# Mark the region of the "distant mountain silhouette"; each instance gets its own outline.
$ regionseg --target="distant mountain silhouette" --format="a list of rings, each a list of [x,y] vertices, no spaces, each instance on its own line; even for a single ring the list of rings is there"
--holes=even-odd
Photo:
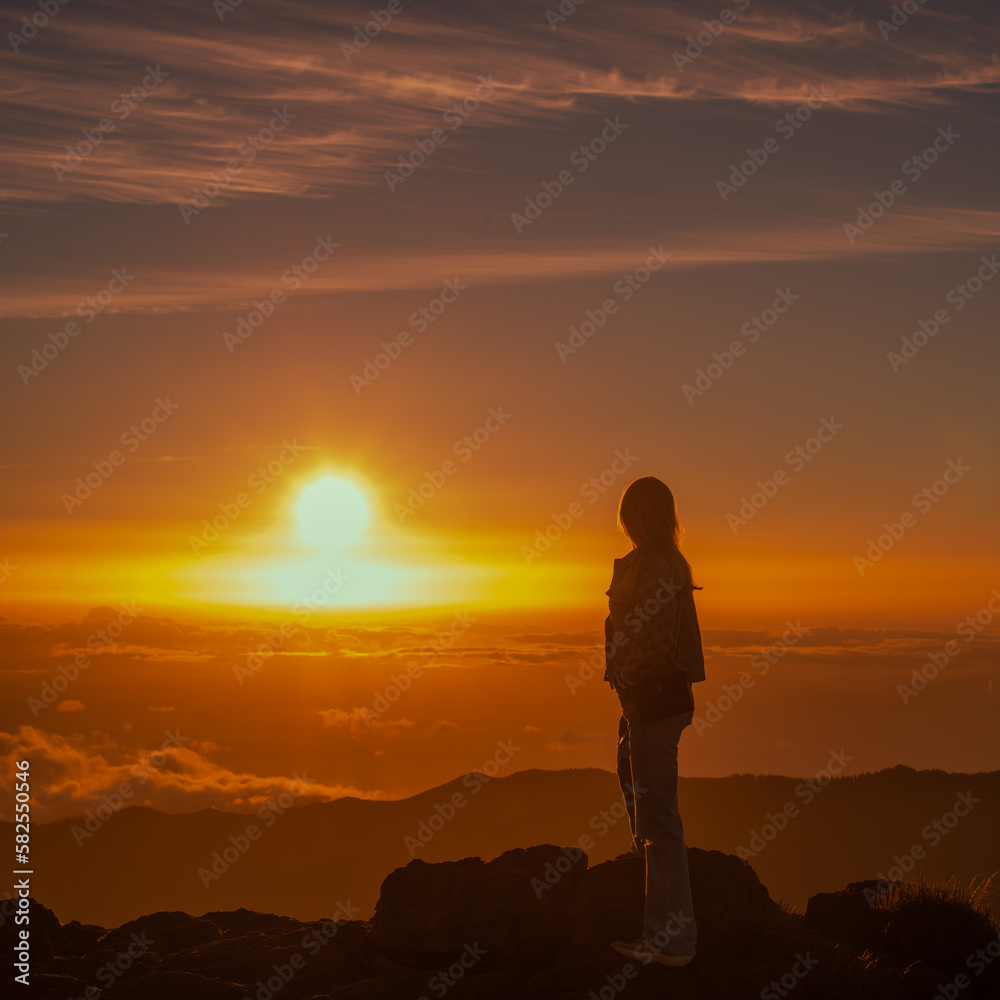
[[[734,856],[691,848],[689,862],[698,923],[698,954],[690,965],[677,970],[622,957],[609,948],[611,940],[632,940],[642,927],[644,864],[631,854],[593,866],[571,846],[540,845],[506,852],[490,862],[474,857],[433,864],[415,860],[386,876],[371,921],[351,919],[331,900],[327,917],[309,921],[250,911],[157,912],[112,928],[59,922],[50,909],[31,901],[31,996],[44,1000],[102,996],[123,1000],[401,1000],[448,996],[460,1000],[609,1000],[620,995],[641,1000],[774,1000],[794,993],[796,1000],[931,1000],[988,1000],[998,994],[1000,963],[965,968],[963,958],[977,947],[989,958],[998,927],[966,905],[945,900],[932,907],[875,912],[863,901],[864,883],[812,900],[805,918],[776,905],[749,866]],[[17,955],[14,921],[0,916],[0,946],[8,956]]]
[[[113,926],[160,909],[199,913],[244,908],[314,920],[328,914],[336,901],[350,901],[364,920],[372,914],[384,874],[417,857],[430,862],[473,856],[493,858],[510,849],[544,843],[584,846],[593,866],[624,852],[630,839],[615,775],[595,768],[557,771],[530,770],[491,780],[468,775],[404,800],[374,801],[351,798],[293,808],[268,823],[256,816],[210,810],[170,815],[145,807],[128,807],[115,814],[78,846],[73,831],[84,829],[82,819],[33,826],[34,891],[61,919]],[[954,875],[964,883],[1000,868],[1000,772],[956,774],[899,767],[866,775],[836,778],[808,801],[799,778],[741,775],[717,779],[681,778],[679,795],[688,844],[735,854],[740,844],[756,853],[746,858],[773,897],[801,909],[810,895],[838,890],[853,880],[885,876],[918,845],[924,853],[907,874],[941,882]],[[973,796],[954,826],[947,817],[960,796]],[[767,827],[791,803],[783,830]],[[457,794],[465,798],[449,820],[444,815]],[[251,841],[245,833],[251,823],[259,829],[259,838]],[[434,836],[420,845],[420,833]]]

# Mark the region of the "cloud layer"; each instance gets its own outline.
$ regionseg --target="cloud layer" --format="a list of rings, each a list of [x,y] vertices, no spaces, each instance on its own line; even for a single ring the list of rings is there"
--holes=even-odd
[[[425,652],[437,633],[434,624],[372,628],[303,628],[294,645],[274,650],[274,625],[204,625],[141,617],[100,654],[36,714],[31,711],[96,629],[109,625],[109,610],[97,609],[85,620],[46,627],[0,623],[5,688],[11,693],[0,717],[0,757],[7,778],[18,760],[29,759],[37,820],[83,815],[113,801],[181,812],[210,807],[248,813],[285,791],[299,804],[345,796],[384,798],[416,793],[485,764],[501,739],[520,747],[510,767],[614,766],[617,718],[614,697],[603,683],[599,636],[588,628],[523,631],[514,618],[490,615],[436,658]],[[696,690],[699,724],[686,738],[688,773],[723,775],[747,770],[808,774],[818,753],[850,743],[861,771],[901,763],[970,770],[969,760],[1000,767],[987,719],[999,693],[1000,635],[978,632],[918,695],[903,702],[897,690],[943,651],[956,632],[826,627],[795,635],[785,629],[704,629],[708,681]],[[963,744],[949,744],[951,730],[967,734]],[[941,717],[941,702],[964,707]],[[250,664],[251,672],[241,680],[233,668]],[[933,716],[934,738],[924,730]]]
[[[407,8],[355,55],[347,48],[371,13],[360,3],[327,10],[286,0],[261,12],[238,8],[219,22],[207,4],[174,2],[140,10],[116,2],[67,11],[4,63],[4,98],[11,121],[3,153],[5,200],[43,201],[89,198],[162,205],[187,200],[230,160],[243,158],[239,144],[268,125],[275,107],[288,107],[295,117],[226,187],[222,199],[259,195],[314,196],[381,182],[381,170],[440,120],[445,109],[472,96],[482,76],[496,83],[468,119],[470,128],[502,133],[512,128],[542,128],[559,118],[587,113],[607,99],[716,103],[722,101],[797,105],[817,86],[830,88],[832,106],[870,112],[949,105],[961,94],[988,93],[1000,80],[1000,65],[976,3],[948,16],[926,9],[887,40],[877,26],[886,9],[874,3],[838,11],[820,4],[800,3],[765,12],[746,8],[703,48],[705,10],[694,2],[661,7],[622,2],[581,9],[553,31],[538,4],[424,4]],[[105,117],[115,124],[88,158],[60,181],[52,167]],[[149,78],[148,65],[166,75],[133,104],[113,104]]]

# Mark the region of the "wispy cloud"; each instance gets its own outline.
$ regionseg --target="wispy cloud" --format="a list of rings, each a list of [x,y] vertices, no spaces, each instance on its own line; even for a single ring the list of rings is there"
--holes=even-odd
[[[831,89],[831,106],[871,110],[901,104],[916,107],[946,104],[957,94],[988,90],[1000,81],[988,20],[979,24],[971,40],[964,19],[932,21],[926,12],[888,44],[874,27],[885,9],[873,4],[837,14],[803,1],[776,14],[744,11],[686,72],[680,74],[671,57],[704,29],[705,10],[692,2],[658,8],[620,1],[580,10],[554,35],[537,5],[521,2],[494,8],[479,2],[458,7],[429,3],[407,8],[368,47],[349,60],[341,48],[370,14],[361,4],[327,10],[287,1],[267,6],[266,17],[241,7],[220,24],[206,5],[175,1],[140,10],[117,2],[69,11],[0,68],[8,130],[2,154],[4,199],[45,202],[84,199],[167,205],[189,199],[232,159],[240,160],[240,143],[267,126],[274,107],[287,107],[296,118],[227,184],[220,201],[251,196],[310,197],[381,182],[380,170],[417,136],[440,122],[443,110],[472,94],[483,74],[495,80],[495,91],[475,109],[474,129],[501,130],[591,111],[604,98],[706,102],[706,111],[717,100],[799,102],[813,84]],[[92,153],[60,181],[53,168],[104,117],[115,125]],[[111,110],[114,101],[140,84],[150,64],[167,76],[120,121]]]
[[[679,223],[670,235],[668,270],[742,263],[851,259],[866,255],[901,255],[994,248],[1000,233],[1000,211],[938,206],[898,208],[852,245],[845,237],[843,223],[855,221],[856,205],[845,204],[838,214],[823,218],[801,214],[796,221],[772,220],[751,229],[738,217],[713,226]],[[431,289],[440,287],[444,276],[455,275],[476,286],[585,277],[618,276],[642,263],[646,251],[642,241],[614,236],[581,249],[579,242],[555,238],[530,248],[506,246],[463,250],[388,251],[370,250],[348,251],[320,270],[295,294],[297,302],[350,292]],[[223,262],[194,271],[162,266],[143,273],[143,281],[106,312],[155,314],[205,309],[249,309],[253,300],[276,285],[283,263],[235,268]],[[48,317],[75,316],[80,302],[93,289],[95,278],[77,275],[54,285],[49,275],[27,275],[0,300],[0,316]]]

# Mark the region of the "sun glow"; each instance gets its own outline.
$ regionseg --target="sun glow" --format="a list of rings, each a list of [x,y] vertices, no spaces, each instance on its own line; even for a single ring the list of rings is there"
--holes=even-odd
[[[301,537],[308,545],[326,552],[340,551],[357,543],[361,538],[370,518],[370,511],[364,494],[353,482],[330,474],[308,486],[303,492],[295,507]]]
[[[292,611],[299,619],[321,612],[399,608],[427,608],[473,603],[487,596],[497,568],[474,564],[454,556],[453,547],[384,521],[369,484],[330,471],[296,488],[276,513],[278,523],[261,533],[229,536],[227,550],[202,559],[183,574],[185,598],[199,602]]]

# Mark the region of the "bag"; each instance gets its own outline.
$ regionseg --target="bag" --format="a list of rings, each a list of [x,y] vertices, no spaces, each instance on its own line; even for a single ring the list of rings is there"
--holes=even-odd
[[[655,675],[631,687],[635,701],[636,711],[639,721],[648,722],[693,711],[694,704],[692,687],[685,674],[679,671],[672,671]]]

